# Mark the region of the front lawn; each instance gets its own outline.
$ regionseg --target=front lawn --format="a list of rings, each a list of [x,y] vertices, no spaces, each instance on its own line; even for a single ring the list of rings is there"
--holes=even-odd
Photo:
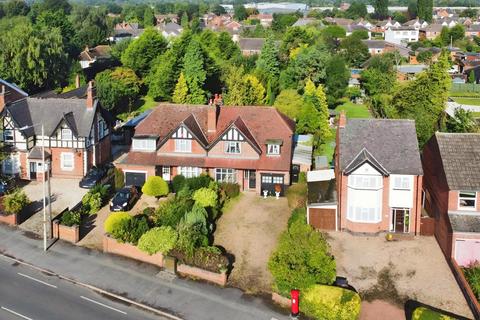
[[[365,104],[356,104],[350,101],[336,107],[335,111],[339,113],[344,110],[346,111],[347,119],[350,118],[373,118]]]
[[[478,97],[453,97],[452,99],[456,102],[460,104],[467,105],[473,105],[480,106],[480,98]]]
[[[433,310],[425,308],[426,307],[422,307],[415,309],[415,310],[412,316],[412,320],[453,320],[455,319],[451,317],[437,312]]]

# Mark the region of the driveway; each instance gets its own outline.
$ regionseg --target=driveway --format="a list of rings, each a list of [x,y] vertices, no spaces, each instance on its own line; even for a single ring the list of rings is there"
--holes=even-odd
[[[88,190],[78,187],[79,179],[51,178],[52,219],[67,207],[72,207],[77,204]],[[43,219],[42,200],[43,202],[43,187],[41,182],[31,181],[22,188],[25,192],[31,201],[35,203],[34,207],[38,211],[30,217],[30,218],[20,225],[21,228],[38,234],[42,234],[43,227],[42,223]]]
[[[272,278],[267,268],[267,263],[272,251],[275,249],[280,233],[287,229],[287,223],[291,211],[288,207],[287,198],[276,199],[272,197],[265,199],[252,192],[241,193],[241,198],[221,216],[217,223],[217,229],[215,233],[215,244],[221,246],[234,255],[233,269],[229,278],[229,284],[251,293],[271,292]]]
[[[346,232],[330,232],[328,240],[330,244],[337,263],[337,275],[347,277],[350,284],[358,290],[362,297],[362,319],[376,320],[373,315],[378,315],[380,319],[388,313],[390,320],[404,319],[403,310],[403,303],[408,299],[413,299],[434,307],[452,312],[469,318],[473,318],[465,300],[434,237],[416,237],[410,240],[403,240],[387,242],[383,236],[364,237],[352,235]]]

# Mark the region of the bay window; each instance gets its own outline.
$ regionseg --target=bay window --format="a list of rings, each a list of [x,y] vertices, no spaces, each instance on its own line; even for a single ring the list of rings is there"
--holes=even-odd
[[[187,178],[197,177],[201,174],[202,170],[201,168],[197,167],[185,167],[181,166],[179,167],[178,168],[178,174],[183,176]]]

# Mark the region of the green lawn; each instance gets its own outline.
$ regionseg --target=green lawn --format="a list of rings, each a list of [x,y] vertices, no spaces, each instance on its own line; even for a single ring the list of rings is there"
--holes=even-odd
[[[453,100],[460,104],[480,106],[480,98],[478,97],[474,98],[466,97],[452,97]]]
[[[345,110],[346,112],[347,118],[372,118],[372,116],[369,111],[366,105],[360,104],[356,104],[352,102],[347,102],[343,104],[336,107],[335,109],[339,114],[341,110]]]
[[[331,137],[323,144],[318,147],[319,148],[315,150],[315,155],[326,156],[330,164],[333,159],[334,152],[335,148],[336,132],[336,128],[331,128]]]
[[[140,114],[147,110],[151,109],[158,105],[160,103],[155,101],[151,97],[146,95],[142,97],[136,102],[132,108],[133,111],[130,113],[127,112],[117,115],[118,118],[125,121],[128,119]]]
[[[420,307],[414,310],[412,317],[412,320],[453,320],[455,319],[451,317],[423,307]]]

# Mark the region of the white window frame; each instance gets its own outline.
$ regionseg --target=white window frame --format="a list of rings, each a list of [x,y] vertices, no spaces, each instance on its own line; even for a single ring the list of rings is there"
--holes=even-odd
[[[156,150],[156,139],[147,139],[133,138],[132,141],[132,150],[135,151],[147,151],[151,152]]]
[[[215,180],[218,182],[237,183],[237,170],[233,169],[225,168],[216,168],[215,171]]]
[[[230,154],[241,154],[241,145],[240,141],[225,141],[225,153]]]
[[[411,182],[411,177],[407,176],[395,176],[393,180],[393,190],[410,190],[412,189]]]
[[[73,171],[74,169],[75,163],[74,165],[75,159],[74,153],[70,152],[62,152],[61,155],[60,160],[61,158],[61,169],[65,171]],[[67,161],[71,161],[71,166],[67,165],[66,167],[66,162],[69,162]],[[71,157],[71,159],[66,160],[66,156]]]
[[[61,128],[61,140],[70,141],[73,139],[73,133],[71,129],[69,128]]]
[[[190,139],[175,139],[175,152],[191,153],[192,151],[192,140]]]
[[[474,191],[458,191],[458,209],[461,210],[476,211],[478,193]],[[474,205],[472,206],[461,206],[461,201],[464,200],[474,201]],[[474,197],[473,198],[469,197],[463,197],[462,198],[461,193],[473,193],[474,195]]]
[[[99,140],[103,138],[108,135],[109,132],[108,127],[106,122],[103,118],[99,118],[98,123],[98,134]]]
[[[198,177],[202,173],[202,169],[198,167],[193,167],[179,166],[177,169],[177,173],[178,175],[182,175],[186,178]]]
[[[267,155],[280,155],[280,145],[276,144],[267,144]]]
[[[371,175],[350,175],[348,179],[348,187],[353,188],[351,189],[373,190],[378,190],[382,188],[383,186],[383,180],[381,176]]]
[[[15,138],[14,140],[14,130],[12,129],[5,129],[3,132],[3,136],[4,142],[14,142]],[[11,137],[11,139],[7,139],[7,137]],[[11,134],[7,134],[7,132],[9,133]]]
[[[379,198],[375,200],[378,203],[373,207],[366,207],[362,200],[363,205],[353,205],[347,204],[347,220],[354,222],[375,224],[382,222],[382,206],[383,202],[382,200],[383,192],[381,191],[383,188],[383,177],[378,175],[353,174],[348,177],[348,187],[353,192],[370,192]],[[349,198],[353,196],[353,194],[349,194]],[[358,193],[355,197],[359,197]]]

